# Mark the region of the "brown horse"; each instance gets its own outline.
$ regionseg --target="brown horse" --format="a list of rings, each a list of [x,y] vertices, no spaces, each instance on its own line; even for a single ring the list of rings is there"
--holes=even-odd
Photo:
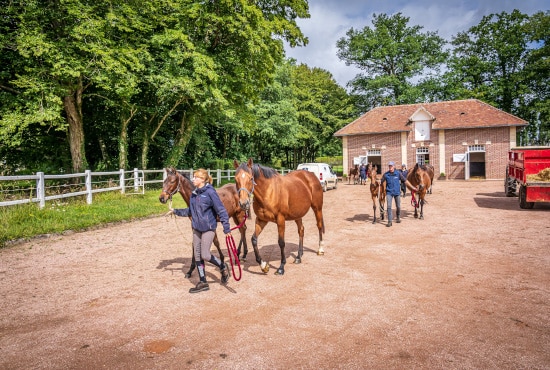
[[[195,187],[187,175],[183,175],[173,168],[165,168],[167,176],[163,183],[163,188],[158,200],[164,204],[171,199],[175,193],[179,193],[189,206],[191,194]],[[244,221],[246,213],[239,205],[239,200],[235,184],[227,184],[216,190],[230,218],[238,225]],[[246,260],[248,249],[246,239],[246,224],[243,224],[239,230],[241,234],[241,238],[238,249],[239,256],[241,252],[241,246],[244,246],[242,260]],[[224,256],[222,252],[217,234],[215,234],[214,240],[214,244],[218,250],[221,261],[224,262]],[[193,255],[190,268],[185,276],[189,278],[196,266],[194,255]]]
[[[417,162],[411,171],[410,170],[407,176],[407,179],[413,186],[418,187],[418,202],[415,197],[415,192],[411,192],[412,196],[411,202],[415,208],[414,217],[416,218],[423,219],[423,206],[425,202],[425,196],[428,191],[432,185],[433,174],[433,170],[424,166],[420,166]],[[418,214],[418,208],[420,205],[420,214]]]
[[[384,220],[386,196],[386,183],[381,184],[381,177],[377,173],[377,166],[372,167],[369,163],[367,170],[368,175],[371,183],[370,186],[371,197],[373,202],[373,224],[376,223],[376,217],[377,199],[379,204],[380,212],[380,219]]]
[[[264,273],[268,272],[269,264],[261,259],[257,243],[258,237],[268,222],[276,223],[278,230],[278,242],[281,254],[281,263],[275,274],[284,275],[284,267],[286,263],[284,234],[286,221],[295,221],[298,229],[299,238],[298,253],[294,263],[301,263],[301,258],[303,254],[303,248],[304,228],[302,218],[306,215],[310,208],[313,210],[319,232],[319,244],[318,255],[324,255],[322,236],[324,232],[324,223],[322,211],[323,203],[323,190],[318,178],[312,172],[299,170],[291,172],[283,176],[274,169],[253,163],[252,158],[240,165],[235,159],[234,164],[236,170],[235,177],[240,199],[241,208],[248,210],[252,202],[256,218],[254,234],[251,239],[257,261]],[[253,195],[253,202],[250,200]]]
[[[358,183],[359,171],[359,170],[357,163],[354,167],[349,170],[348,177],[348,183],[349,185],[352,178],[353,176],[353,183],[356,184]]]

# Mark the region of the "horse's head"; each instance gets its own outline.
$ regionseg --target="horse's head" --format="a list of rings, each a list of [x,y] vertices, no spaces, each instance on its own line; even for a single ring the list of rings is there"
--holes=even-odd
[[[167,175],[163,183],[163,188],[161,193],[159,197],[159,201],[164,204],[169,200],[171,200],[173,194],[179,191],[181,185],[179,179],[177,172],[174,168],[170,167],[165,169],[166,175]]]
[[[236,170],[235,176],[235,180],[238,193],[240,207],[245,211],[249,211],[251,202],[251,196],[254,190],[254,177],[252,169],[253,164],[252,157],[246,162],[241,164],[236,160],[234,160],[234,166]]]
[[[418,186],[419,191],[421,193],[431,186],[430,175],[417,163],[416,163],[408,177],[413,185]]]

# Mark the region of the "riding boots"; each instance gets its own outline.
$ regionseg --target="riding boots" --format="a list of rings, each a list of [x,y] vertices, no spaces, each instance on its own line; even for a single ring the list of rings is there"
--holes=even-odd
[[[209,286],[207,282],[201,281],[199,281],[195,287],[190,289],[189,292],[190,293],[196,293],[209,290]]]
[[[396,223],[400,223],[401,222],[400,217],[400,208],[397,208],[396,211]]]
[[[227,264],[224,263],[223,268],[221,268],[221,275],[222,275],[221,279],[221,283],[225,285],[228,281],[230,276],[228,270]]]
[[[387,227],[391,227],[392,225],[392,221],[391,220],[389,221],[388,222],[386,226]]]

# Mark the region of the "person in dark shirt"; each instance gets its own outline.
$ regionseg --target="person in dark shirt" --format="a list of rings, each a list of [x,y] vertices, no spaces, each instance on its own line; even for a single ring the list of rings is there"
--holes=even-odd
[[[408,171],[406,164],[402,164],[401,169],[402,170],[400,170],[404,178],[407,179]],[[404,181],[401,181],[401,188],[402,196],[405,197],[407,188]]]
[[[416,190],[414,186],[405,178],[401,172],[395,170],[395,163],[391,160],[388,165],[389,166],[389,170],[383,174],[381,181],[382,185],[385,181],[386,185],[386,190],[387,208],[388,220],[387,227],[392,227],[392,200],[395,199],[396,209],[396,223],[400,223],[400,208],[401,182],[403,181],[408,188],[412,190]]]

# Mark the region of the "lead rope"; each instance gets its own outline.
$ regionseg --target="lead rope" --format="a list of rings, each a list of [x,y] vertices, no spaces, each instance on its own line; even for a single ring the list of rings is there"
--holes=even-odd
[[[228,250],[229,258],[232,270],[233,277],[236,281],[240,281],[242,275],[242,271],[239,258],[238,253],[233,236],[231,235],[226,235],[226,245]],[[247,218],[246,212],[243,220],[240,224],[230,229],[232,231],[236,229],[240,229],[244,224]],[[235,270],[236,266],[238,269],[238,279]]]
[[[411,204],[414,208],[418,208],[418,204],[415,197],[415,191],[413,190],[411,190]]]

